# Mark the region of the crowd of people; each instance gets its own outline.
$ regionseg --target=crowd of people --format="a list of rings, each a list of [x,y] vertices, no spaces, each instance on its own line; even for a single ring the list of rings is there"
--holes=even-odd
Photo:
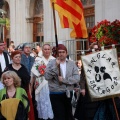
[[[58,53],[55,55],[55,47],[52,55],[52,50],[50,44],[44,44],[43,46],[37,45],[36,48],[31,48],[30,44],[24,44],[22,50],[14,50],[14,42],[12,42],[7,52],[5,49],[7,45],[2,41],[0,41],[0,106],[1,104],[0,111],[0,119],[9,118],[13,120],[20,118],[23,120],[76,120],[74,119],[81,120],[117,120],[116,114],[111,99],[95,101],[91,101],[90,95],[87,87],[85,75],[81,59],[76,62],[68,58],[68,51],[65,45],[59,44],[57,49]],[[76,108],[73,114],[72,106],[73,90],[78,98]],[[120,118],[120,103],[119,97],[115,97],[115,101],[117,105],[118,115]],[[92,44],[89,49],[98,49],[99,46],[96,44]],[[13,111],[13,105],[15,108]],[[102,109],[104,111],[104,115],[103,113]]]

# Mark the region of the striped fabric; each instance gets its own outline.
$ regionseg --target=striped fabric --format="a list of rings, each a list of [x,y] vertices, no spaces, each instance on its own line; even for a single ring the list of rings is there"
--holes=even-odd
[[[88,37],[87,32],[87,31],[84,19],[83,12],[83,8],[82,3],[78,0],[53,0],[51,1],[55,3],[54,4],[55,10],[57,10],[59,15],[62,28],[71,28],[73,29],[71,33],[70,34],[71,37],[76,38],[76,37],[79,38],[77,37],[82,38],[86,38]]]

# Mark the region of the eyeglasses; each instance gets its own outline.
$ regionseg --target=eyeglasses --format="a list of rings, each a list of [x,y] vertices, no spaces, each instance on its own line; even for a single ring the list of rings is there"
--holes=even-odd
[[[65,51],[58,51],[59,54],[67,52]]]

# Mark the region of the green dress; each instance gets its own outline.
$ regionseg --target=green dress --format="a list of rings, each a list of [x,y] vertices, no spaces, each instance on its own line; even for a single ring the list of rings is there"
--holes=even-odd
[[[16,88],[16,93],[14,98],[17,98],[23,102],[25,109],[27,105],[28,104],[26,100],[21,96],[24,95],[27,97],[27,93],[26,92],[23,88],[19,87]],[[2,101],[3,97],[3,96],[7,94],[6,92],[6,88],[4,88],[0,90],[0,103]]]

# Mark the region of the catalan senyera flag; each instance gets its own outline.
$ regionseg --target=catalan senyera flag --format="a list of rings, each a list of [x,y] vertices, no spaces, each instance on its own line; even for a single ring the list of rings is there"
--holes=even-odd
[[[54,2],[54,5],[56,12],[57,10],[59,15],[62,28],[71,28],[73,29],[71,33],[70,34],[71,37],[74,38],[78,37],[81,38],[86,38],[88,37],[87,30],[83,14],[83,8],[82,4],[80,0],[51,0],[51,2]]]

